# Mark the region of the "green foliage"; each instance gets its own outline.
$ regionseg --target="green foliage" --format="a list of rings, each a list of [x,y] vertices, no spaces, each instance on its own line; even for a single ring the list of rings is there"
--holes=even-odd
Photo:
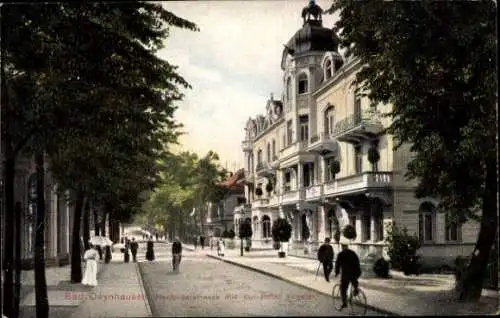
[[[256,188],[255,193],[256,195],[260,197],[261,196],[263,195],[263,192],[261,188]]]
[[[422,246],[418,238],[414,235],[409,234],[406,228],[400,229],[394,224],[389,227],[385,241],[388,247],[388,251],[387,252],[390,259],[391,267],[398,270],[402,270],[407,265],[410,258],[416,255],[417,250]]]
[[[387,262],[384,258],[380,258],[374,263],[373,270],[377,277],[384,278],[389,278],[389,271],[390,269],[389,262]]]
[[[290,240],[292,232],[292,227],[291,225],[286,219],[282,218],[278,218],[273,224],[271,231],[272,233],[273,240],[276,242],[287,242]]]
[[[419,197],[439,197],[441,211],[455,211],[456,219],[477,218],[474,213],[489,194],[485,184],[487,174],[495,174],[497,148],[496,129],[497,93],[497,51],[496,28],[497,7],[495,1],[454,2],[444,1],[388,2],[380,1],[364,2],[341,0],[333,3],[333,10],[341,15],[335,27],[340,31],[340,43],[359,63],[361,70],[357,73],[355,84],[361,93],[369,98],[373,106],[390,103],[393,109],[387,113],[393,120],[388,131],[394,135],[399,144],[409,144],[415,156],[409,163],[407,177],[419,181],[417,193]]]
[[[240,223],[239,228],[239,237],[242,238],[251,238],[253,234],[251,221],[249,219],[245,219],[244,221]]]
[[[355,231],[355,227],[349,224],[345,226],[343,230],[343,236],[350,240],[355,240],[357,236],[356,229]]]

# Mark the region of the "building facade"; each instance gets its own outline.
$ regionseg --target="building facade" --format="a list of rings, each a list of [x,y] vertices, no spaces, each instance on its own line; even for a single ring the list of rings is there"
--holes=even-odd
[[[304,24],[287,43],[283,52],[281,65],[284,91],[280,100],[275,100],[272,94],[267,103],[265,115],[259,115],[248,120],[245,128],[246,136],[242,146],[245,156],[245,195],[251,206],[251,218],[254,230],[253,246],[272,247],[271,236],[272,223],[279,217],[286,217],[293,226],[292,238],[288,248],[290,253],[304,253],[304,246],[317,246],[327,237],[333,238],[336,230],[350,223],[356,228],[357,237],[352,246],[362,258],[372,255],[379,256],[385,255],[384,242],[389,226],[394,223],[416,234],[424,244],[420,251],[426,262],[435,265],[452,263],[456,256],[469,254],[473,248],[480,225],[472,221],[462,225],[448,224],[447,215],[435,212],[438,202],[435,198],[415,199],[415,182],[406,181],[404,176],[411,154],[407,145],[395,150],[393,137],[383,131],[391,124],[390,119],[381,115],[391,110],[391,105],[370,106],[370,101],[356,93],[352,84],[361,66],[357,60],[345,60],[338,51],[338,39],[334,31],[322,26],[322,19],[307,19]]]

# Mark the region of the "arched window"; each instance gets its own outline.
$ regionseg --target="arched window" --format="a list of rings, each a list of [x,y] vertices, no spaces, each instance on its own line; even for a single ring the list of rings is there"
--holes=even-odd
[[[292,86],[291,79],[289,76],[286,83],[286,100],[289,101],[291,100],[292,92]]]
[[[269,142],[267,145],[267,162],[271,162],[271,145]]]
[[[308,78],[306,74],[305,73],[301,73],[298,77],[298,94],[303,94],[308,92]]]
[[[430,202],[426,201],[421,204],[419,208],[419,213],[418,233],[420,241],[425,242],[433,242],[435,237],[434,233],[435,229],[436,207]]]
[[[270,238],[271,236],[271,221],[269,216],[268,215],[264,215],[262,218],[262,238]]]
[[[272,143],[272,153],[273,161],[275,160],[276,154],[276,142],[273,138]]]
[[[334,123],[335,125],[334,118],[334,107],[332,106],[330,106],[325,110],[324,115],[324,131],[327,136],[333,134],[334,130]]]
[[[332,59],[328,59],[325,64],[325,80],[327,80],[331,77],[333,76],[333,64],[331,60]]]

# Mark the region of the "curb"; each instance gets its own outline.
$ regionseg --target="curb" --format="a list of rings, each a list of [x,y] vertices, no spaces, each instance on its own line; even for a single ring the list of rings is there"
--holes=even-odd
[[[150,310],[150,316],[153,317],[158,316],[154,313],[157,313],[156,306],[153,295],[153,291],[151,290],[151,286],[148,285],[150,284],[145,283],[143,279],[142,280],[143,274],[143,269],[141,265],[140,264],[142,263],[136,263],[137,268],[141,278],[141,281],[144,292],[145,297],[145,301],[147,301],[148,307],[147,305],[149,312]],[[151,301],[148,300],[151,298]]]
[[[209,257],[220,260],[227,263],[234,265],[256,272],[287,282],[296,286],[307,289],[311,291],[325,295],[331,297],[330,293],[323,292],[311,287],[303,285],[294,281],[278,275],[273,274],[257,268],[229,260],[223,258],[208,254],[205,255]],[[379,312],[387,316],[401,316],[400,314],[370,305],[367,303],[365,308]]]
[[[144,298],[146,309],[148,316],[149,317],[153,316],[152,313],[151,306],[149,302],[149,298],[147,294],[145,289],[141,271],[139,267],[139,263],[135,263],[136,272],[138,277],[139,283],[139,284],[141,291],[145,297]]]

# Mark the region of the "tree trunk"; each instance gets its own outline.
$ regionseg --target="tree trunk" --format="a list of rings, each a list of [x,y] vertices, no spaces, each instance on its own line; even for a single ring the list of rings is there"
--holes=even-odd
[[[461,287],[459,290],[459,301],[476,301],[480,298],[487,267],[490,260],[490,255],[496,239],[496,234],[498,229],[497,198],[496,162],[492,161],[487,164],[486,180],[485,189],[483,197],[482,210],[482,217],[480,229],[475,247],[473,251],[469,265],[461,283]]]
[[[22,245],[21,223],[22,207],[20,202],[16,202],[15,209],[15,221],[14,226],[15,232],[14,247],[14,252],[15,256],[14,261],[14,266],[15,270],[14,275],[14,283],[15,281],[14,290],[14,296],[13,313],[12,317],[19,317],[20,294],[21,286],[21,243]]]
[[[95,236],[100,236],[100,228],[99,223],[98,212],[96,207],[93,207],[94,224],[94,228]]]
[[[3,314],[8,317],[13,317],[12,313],[14,296],[13,293],[13,288],[14,260],[14,249],[12,244],[7,244],[7,241],[12,241],[14,234],[14,227],[10,226],[4,226],[3,259],[3,269],[4,273],[3,290]],[[15,171],[15,159],[6,154],[4,165],[4,182],[5,202],[5,225],[12,224],[14,223],[14,193]]]
[[[83,237],[84,249],[87,250],[90,248],[89,239],[90,241],[90,226],[89,222],[90,214],[90,203],[88,199],[83,200],[85,201],[83,212]]]
[[[82,192],[78,191],[75,204],[74,213],[73,231],[72,238],[71,266],[71,283],[80,283],[82,279],[82,269],[81,265],[82,259],[81,260],[80,239],[80,228],[83,206],[84,196]]]
[[[44,173],[44,156],[43,151],[35,155],[37,176],[37,210],[36,217],[35,244],[34,267],[35,283],[36,305],[36,318],[44,318],[49,316],[49,304],[48,300],[45,267],[45,240],[44,236],[45,234],[45,196]]]

